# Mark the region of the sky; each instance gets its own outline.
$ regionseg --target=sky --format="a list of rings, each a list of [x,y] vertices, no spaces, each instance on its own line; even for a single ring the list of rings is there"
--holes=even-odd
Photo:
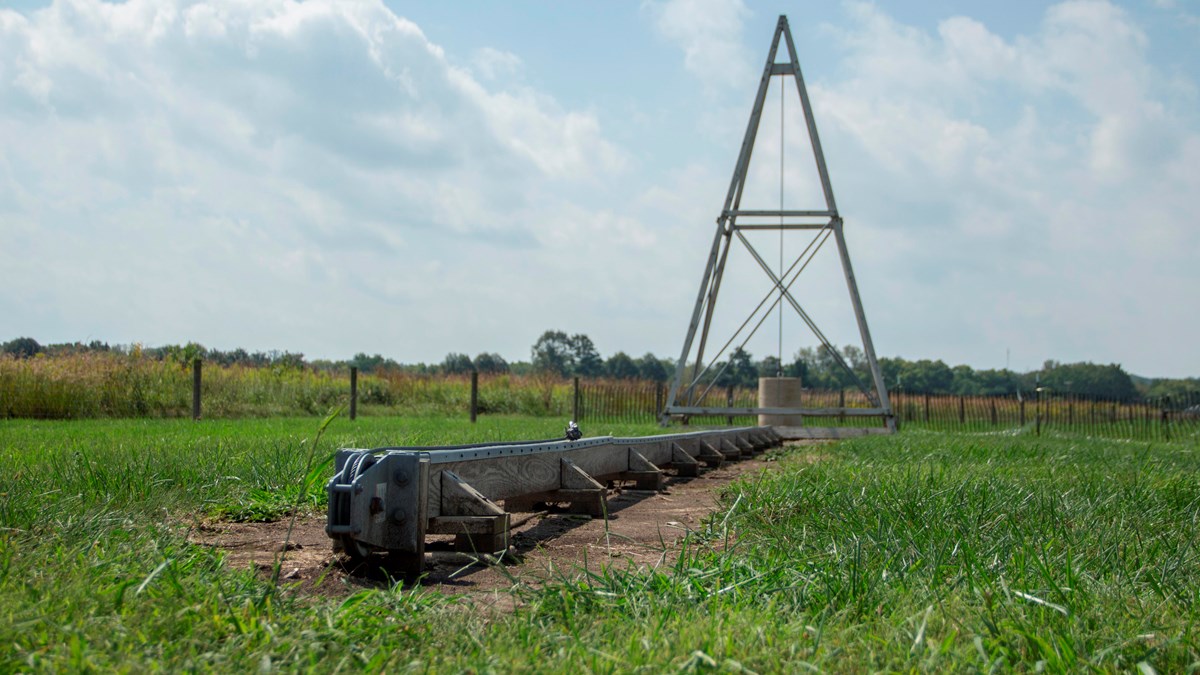
[[[738,0],[654,0],[600,3],[205,0],[0,2],[0,341],[27,335],[43,343],[96,340],[154,345],[194,342],[218,349],[286,350],[332,360],[376,352],[403,362],[440,362],[448,352],[496,352],[510,360],[529,360],[530,347],[546,329],[588,334],[601,352],[678,356],[777,18],[789,18],[877,354],[990,368],[1037,369],[1044,361],[1114,363],[1143,376],[1200,376],[1200,232],[1200,5],[1195,0],[1027,2],[753,2]],[[773,79],[742,207],[822,207],[796,92]],[[822,248],[792,291],[835,344],[860,344],[833,244]],[[731,254],[711,339],[724,341],[772,284],[740,248]],[[817,344],[793,314],[768,319],[746,347],[757,358]],[[767,260],[789,262],[809,241],[770,233],[755,240]]]

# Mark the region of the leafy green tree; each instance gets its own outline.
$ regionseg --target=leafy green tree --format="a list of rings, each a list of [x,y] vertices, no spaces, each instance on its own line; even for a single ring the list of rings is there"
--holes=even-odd
[[[954,380],[954,374],[950,367],[941,360],[933,361],[926,359],[913,362],[906,362],[900,376],[904,390],[917,393],[942,394],[950,393]]]
[[[565,376],[574,371],[574,353],[572,344],[566,333],[559,331],[552,331],[548,330],[543,333],[531,348],[531,360],[533,368],[536,372],[547,372],[561,376]]]
[[[759,363],[757,367],[759,377],[775,377],[782,373],[783,369],[778,357],[771,355],[763,358]]]
[[[1074,394],[1098,399],[1127,401],[1136,397],[1137,393],[1131,377],[1118,364],[1100,365],[1088,362],[1064,364],[1048,360],[1044,365],[1041,375],[1041,386],[1057,394]]]
[[[611,356],[605,363],[604,369],[607,376],[617,379],[635,379],[639,377],[640,371],[637,363],[625,353],[620,351]]]
[[[757,387],[758,369],[754,364],[751,355],[739,346],[730,355],[727,366],[721,374],[717,381],[718,386]]]
[[[952,393],[960,395],[979,395],[982,390],[977,374],[971,367],[964,365],[958,365],[951,368],[952,376],[952,382],[951,387]]]
[[[303,353],[294,353],[286,351],[281,352],[277,350],[272,350],[269,354],[270,360],[270,364],[273,368],[281,370],[299,370],[305,368],[306,364]]]
[[[400,371],[402,368],[401,364],[390,358],[386,358],[379,354],[375,354],[370,356],[364,353],[358,353],[350,360],[349,365],[356,366],[360,372],[366,374],[380,372],[388,370]]]
[[[1147,387],[1146,396],[1153,399],[1159,399],[1170,396],[1174,403],[1184,401],[1200,401],[1200,378],[1190,378],[1172,379],[1162,378],[1151,381]]]
[[[809,366],[807,362],[799,358],[794,358],[793,361],[784,368],[784,375],[787,377],[793,377],[801,379],[801,386],[809,388],[813,388],[810,382]]]
[[[591,339],[584,334],[576,334],[570,338],[569,342],[574,361],[573,374],[586,377],[595,377],[604,374],[604,363]]]
[[[470,357],[465,354],[450,352],[444,359],[441,365],[441,372],[448,374],[466,374],[474,370],[474,365]]]
[[[2,351],[6,354],[10,354],[20,358],[26,358],[33,357],[43,349],[35,339],[28,337],[18,337],[3,344]]]
[[[990,369],[977,371],[975,375],[979,385],[979,395],[989,396],[1012,395],[1021,390],[1021,377],[1016,373],[1007,369]]]
[[[642,379],[658,382],[664,382],[668,380],[673,372],[673,366],[666,365],[662,359],[660,359],[651,353],[647,352],[644,356],[637,360],[639,374]]]
[[[199,359],[203,360],[207,358],[208,350],[200,344],[194,342],[190,342],[185,345],[169,345],[164,347],[159,350],[160,358],[174,362],[184,367],[190,366],[195,360]]]
[[[497,353],[485,353],[478,354],[474,361],[474,366],[480,373],[495,374],[509,372],[509,365],[504,358]]]

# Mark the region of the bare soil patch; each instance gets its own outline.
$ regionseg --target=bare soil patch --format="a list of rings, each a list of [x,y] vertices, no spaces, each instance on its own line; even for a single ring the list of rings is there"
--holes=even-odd
[[[436,537],[430,539],[425,576],[416,583],[444,593],[469,596],[473,603],[507,610],[513,603],[512,595],[506,592],[515,583],[536,585],[547,579],[587,568],[595,570],[608,565],[652,567],[671,563],[682,539],[717,509],[720,490],[737,479],[772,469],[778,451],[711,469],[694,478],[670,478],[662,492],[613,489],[608,496],[609,521],[566,514],[514,514],[511,542],[516,559],[502,567],[473,564],[442,546]],[[325,520],[323,513],[298,517],[285,551],[289,522],[247,523],[207,522],[195,526],[189,534],[190,542],[224,551],[226,564],[233,568],[251,568],[267,577],[282,553],[281,582],[300,592],[343,597],[363,588],[388,587],[393,581],[380,566],[385,558],[360,564],[332,551],[332,542],[324,532]],[[814,442],[788,442],[793,457],[804,446]],[[811,453],[802,456],[814,462],[820,455]]]

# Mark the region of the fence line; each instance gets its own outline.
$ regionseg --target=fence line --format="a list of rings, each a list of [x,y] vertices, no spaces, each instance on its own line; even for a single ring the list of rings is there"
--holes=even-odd
[[[1200,394],[1133,401],[1102,400],[1067,394],[1032,393],[1003,396],[975,396],[913,393],[898,391],[889,394],[900,427],[937,430],[983,432],[1028,429],[1034,432],[1066,432],[1109,437],[1156,440],[1161,439],[1200,438]],[[665,404],[665,384],[635,381],[592,380],[579,382],[579,421],[630,423],[651,423],[657,420]],[[847,390],[807,390],[802,394],[805,408],[873,408],[863,392]],[[757,391],[749,388],[713,388],[695,405],[753,407],[757,401]],[[836,416],[804,418],[807,426],[879,426],[879,420],[871,418]],[[754,416],[691,417],[696,424],[753,424]]]
[[[460,415],[517,414],[571,417],[581,422],[654,423],[666,405],[667,385],[662,382],[507,374],[427,376],[382,371],[364,376],[355,369],[340,373],[307,370],[213,366],[202,370],[199,361],[185,365],[137,359],[95,355],[57,363],[51,360],[0,358],[0,418],[173,417],[200,417],[202,406],[205,417],[233,417],[320,413],[349,402],[351,420],[367,406],[371,414],[429,414]],[[1043,390],[1008,396],[957,396],[891,391],[892,406],[900,427],[999,433],[1023,428],[1036,433],[1060,431],[1134,439],[1200,438],[1200,392],[1151,400],[1111,401]],[[805,390],[804,408],[874,408],[862,392],[847,390]],[[757,391],[753,388],[712,387],[695,405],[710,407],[756,407]],[[837,416],[804,418],[807,426],[878,426],[878,417]],[[754,415],[692,416],[693,424],[756,425]]]

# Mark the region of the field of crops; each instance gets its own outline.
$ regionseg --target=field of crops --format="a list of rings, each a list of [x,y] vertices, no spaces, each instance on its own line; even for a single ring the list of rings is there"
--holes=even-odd
[[[804,450],[763,477],[737,483],[724,496],[725,509],[694,535],[674,567],[655,571],[619,569],[564,576],[544,589],[514,588],[522,606],[507,616],[484,615],[453,599],[418,589],[366,590],[341,600],[302,595],[243,570],[225,569],[219,552],[188,544],[183,533],[200,518],[282,517],[298,499],[304,509],[320,509],[320,486],[301,494],[307,468],[319,484],[328,470],[321,464],[335,447],[443,443],[557,436],[560,419],[490,417],[473,426],[462,419],[382,418],[332,421],[312,451],[320,420],[313,418],[198,422],[179,420],[0,421],[0,656],[0,672],[128,669],[510,671],[752,670],[793,672],[804,669],[1136,669],[1179,672],[1196,667],[1200,571],[1196,542],[1200,520],[1200,447],[1194,442],[1129,442],[1053,435],[908,432]],[[600,426],[590,433],[653,433],[654,426]]]

